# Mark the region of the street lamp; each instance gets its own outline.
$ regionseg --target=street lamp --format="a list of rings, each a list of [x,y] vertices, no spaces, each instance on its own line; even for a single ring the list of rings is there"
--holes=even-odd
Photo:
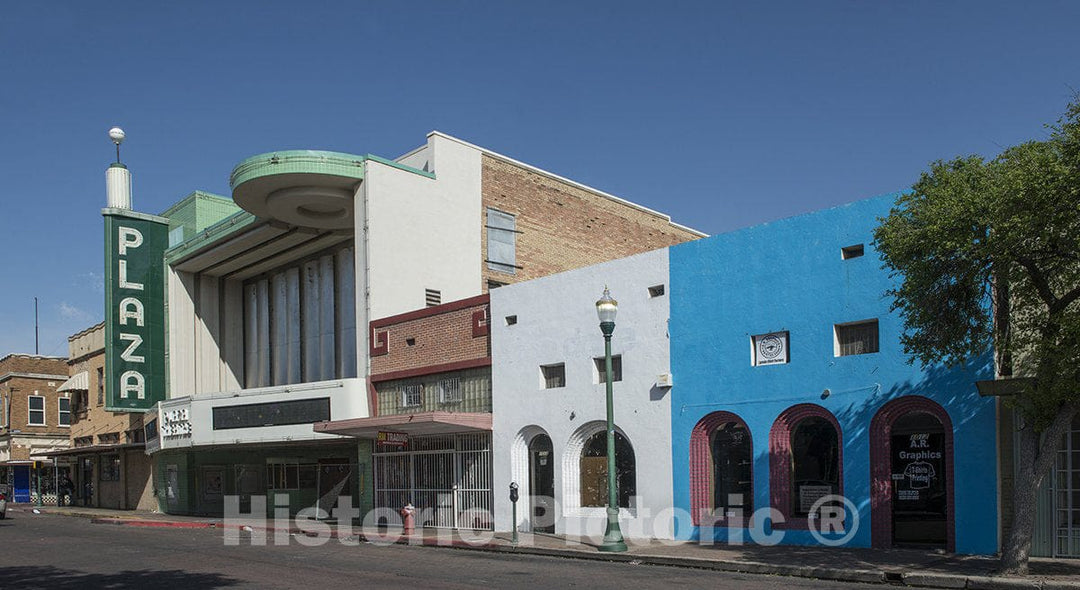
[[[617,493],[614,426],[611,339],[615,326],[615,319],[618,309],[617,301],[611,297],[606,285],[602,297],[596,303],[597,312],[600,322],[600,327],[605,340],[605,372],[606,394],[607,436],[607,464],[608,486],[607,527],[603,541],[598,547],[598,550],[608,552],[623,552],[627,550],[619,524],[619,510]]]

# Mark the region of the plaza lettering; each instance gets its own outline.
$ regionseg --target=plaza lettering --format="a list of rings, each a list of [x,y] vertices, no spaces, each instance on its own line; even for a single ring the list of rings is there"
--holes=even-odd
[[[141,292],[145,289],[143,283],[129,281],[127,259],[130,250],[134,250],[140,247],[144,241],[142,233],[135,228],[118,226],[118,256],[117,288]],[[145,307],[138,295],[124,297],[119,303],[118,308],[119,324],[123,330],[132,330],[146,327]],[[119,385],[119,398],[126,399],[133,396],[139,399],[146,399],[146,379],[140,367],[132,367],[121,375]],[[144,340],[142,334],[123,331],[119,335],[119,341],[129,342],[121,356],[122,361],[136,365],[146,364],[145,356],[138,352]]]

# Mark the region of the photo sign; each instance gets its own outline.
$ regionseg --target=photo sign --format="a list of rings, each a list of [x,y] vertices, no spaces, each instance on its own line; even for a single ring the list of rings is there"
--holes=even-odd
[[[168,236],[168,219],[119,209],[104,209],[103,213],[105,225],[105,339],[105,375],[106,409],[112,411],[146,411],[165,399],[164,257]]]

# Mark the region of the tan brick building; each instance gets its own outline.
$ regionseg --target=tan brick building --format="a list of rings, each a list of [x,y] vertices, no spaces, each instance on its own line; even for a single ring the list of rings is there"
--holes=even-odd
[[[153,509],[157,506],[153,494],[150,457],[145,454],[145,435],[143,427],[143,414],[131,412],[112,412],[105,409],[106,394],[104,377],[105,357],[104,351],[105,325],[101,323],[69,337],[69,357],[66,364],[71,377],[59,388],[71,397],[70,449],[52,454],[70,466],[71,476],[75,486],[73,502],[80,505],[119,509]]]
[[[669,216],[487,151],[482,157],[482,222],[487,231],[483,232],[483,252],[493,254],[489,239],[500,231],[512,232],[515,261],[495,261],[488,255],[484,269],[486,288],[523,281],[660,248],[699,238],[704,234],[671,222]],[[499,228],[500,221],[513,227]]]
[[[57,474],[47,453],[67,447],[69,443],[70,399],[56,390],[68,378],[65,358],[23,354],[10,354],[0,359],[0,486],[11,493],[16,502],[30,502],[35,492],[39,474],[35,467],[40,470],[42,488],[45,492],[44,500],[49,500],[55,488]]]

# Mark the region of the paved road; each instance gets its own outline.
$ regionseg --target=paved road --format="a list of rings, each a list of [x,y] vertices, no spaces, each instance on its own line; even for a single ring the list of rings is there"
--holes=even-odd
[[[320,547],[303,546],[294,540],[287,546],[224,546],[222,530],[206,529],[146,528],[92,524],[85,518],[10,512],[7,520],[0,521],[0,588],[37,589],[71,589],[104,588],[116,589],[301,588],[306,589],[363,588],[394,589],[443,588],[454,589],[493,588],[574,588],[627,590],[641,588],[735,588],[743,590],[770,588],[882,588],[877,586],[671,568],[533,556],[497,554],[469,550],[400,546],[345,546],[334,540]]]

